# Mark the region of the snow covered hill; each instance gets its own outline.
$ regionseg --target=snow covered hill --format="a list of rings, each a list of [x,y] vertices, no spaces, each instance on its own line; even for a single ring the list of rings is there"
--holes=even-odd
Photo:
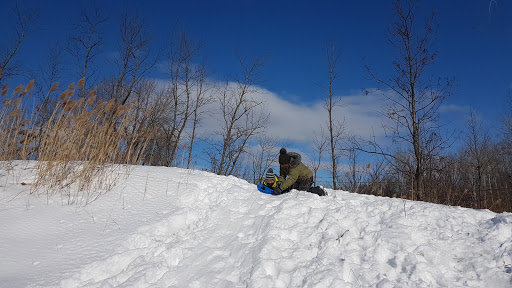
[[[0,185],[0,287],[488,287],[512,287],[512,214],[483,211],[333,191],[326,198],[297,190],[279,197],[258,192],[255,185],[231,176],[225,177],[201,171],[156,167],[135,167],[120,179],[119,184],[107,194],[85,207],[60,204],[64,199],[59,194],[50,198],[29,196],[27,192],[33,176],[30,168],[20,164],[15,171],[1,172]]]

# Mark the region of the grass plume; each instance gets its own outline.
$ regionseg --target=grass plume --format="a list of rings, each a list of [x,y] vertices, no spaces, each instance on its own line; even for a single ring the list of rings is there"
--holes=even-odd
[[[71,83],[55,103],[49,117],[44,121],[35,121],[39,109],[31,113],[23,105],[22,94],[4,100],[0,118],[0,161],[27,160],[38,160],[36,164],[37,176],[33,184],[33,193],[42,194],[57,191],[66,196],[68,204],[86,205],[111,188],[115,182],[105,170],[111,170],[126,164],[138,164],[148,141],[153,137],[153,131],[134,131],[128,127],[134,124],[129,114],[132,109],[130,105],[119,105],[115,99],[106,102],[96,99],[96,88],[88,93],[88,98],[73,99],[75,83]],[[30,91],[35,83],[32,79],[25,88],[25,92]],[[23,85],[18,85],[12,94],[19,94],[23,89]],[[55,83],[48,93],[55,93],[59,83]],[[24,119],[24,115],[35,115],[34,119]],[[79,86],[86,80],[82,79],[78,82]],[[8,86],[4,86],[4,92]]]

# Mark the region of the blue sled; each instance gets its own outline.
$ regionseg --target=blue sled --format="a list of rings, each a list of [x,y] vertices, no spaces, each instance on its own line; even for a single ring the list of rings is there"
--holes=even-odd
[[[258,184],[257,187],[260,192],[267,194],[271,194],[273,193],[273,189],[270,188],[262,184]]]

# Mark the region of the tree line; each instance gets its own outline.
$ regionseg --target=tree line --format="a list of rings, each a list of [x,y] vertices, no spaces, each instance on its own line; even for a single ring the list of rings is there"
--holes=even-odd
[[[390,75],[383,75],[373,70],[369,64],[364,65],[369,76],[380,88],[365,93],[382,93],[384,100],[380,113],[390,121],[382,126],[392,144],[385,146],[374,138],[366,139],[347,134],[344,125],[333,126],[334,120],[330,118],[328,126],[330,144],[328,156],[332,160],[333,186],[356,192],[437,203],[498,211],[512,211],[512,171],[510,167],[512,108],[511,104],[512,94],[509,93],[509,103],[504,103],[508,110],[501,119],[503,137],[493,137],[475,111],[470,111],[463,131],[457,131],[440,122],[440,108],[453,91],[454,79],[440,77],[431,73],[437,54],[434,45],[436,12],[432,9],[432,14],[422,22],[417,18],[418,0],[398,0],[393,2],[393,20],[388,30],[387,39],[394,51],[392,63],[393,71]],[[338,57],[328,53],[330,71],[327,108],[329,115],[332,107],[332,89],[333,69]],[[345,157],[348,169],[346,173],[336,173],[336,160],[340,157]],[[372,155],[372,163],[360,163],[363,156]],[[317,140],[319,151],[323,142]],[[343,143],[338,146],[331,143]]]
[[[39,160],[48,164],[41,169],[59,176],[54,182],[62,188],[65,177],[77,176],[83,186],[99,173],[93,168],[108,163],[194,168],[200,167],[220,175],[234,175],[259,184],[268,168],[275,165],[279,148],[290,143],[265,136],[269,116],[265,102],[255,96],[266,57],[250,58],[237,54],[239,73],[221,83],[210,81],[203,44],[194,41],[185,30],[178,31],[165,49],[156,53],[143,18],[124,13],[119,24],[118,50],[111,66],[114,72],[105,76],[98,63],[104,49],[104,32],[108,17],[103,10],[94,8],[83,10],[74,24],[73,34],[66,39],[64,45],[56,44],[41,63],[37,72],[24,70],[17,62],[20,48],[34,31],[33,26],[37,19],[36,12],[16,6],[9,11],[14,23],[11,38],[4,42],[0,56],[0,80],[2,103],[0,142],[0,161]],[[342,54],[335,44],[325,45],[326,64],[324,108],[327,116],[327,123],[320,123],[311,147],[304,159],[317,178],[321,171],[327,171],[330,181],[316,181],[330,188],[377,195],[499,211],[512,211],[511,184],[512,102],[504,103],[509,111],[502,116],[503,137],[493,137],[474,111],[469,113],[465,131],[450,131],[439,122],[441,105],[452,93],[454,79],[438,77],[429,73],[437,54],[433,41],[435,33],[435,10],[423,23],[416,18],[418,0],[395,0],[392,21],[386,38],[395,51],[392,57],[393,74],[383,76],[366,63],[366,71],[380,88],[366,93],[382,93],[384,98],[381,112],[389,121],[383,128],[393,144],[385,146],[374,138],[364,139],[348,133],[344,119],[336,119],[334,111],[343,109],[342,98],[336,97],[337,71]],[[77,173],[74,166],[51,166],[52,160],[68,163],[72,161],[84,161],[92,163],[90,170]],[[76,82],[65,84],[58,83],[64,76],[64,68],[73,66]],[[167,71],[165,83],[149,77],[157,65]],[[7,83],[21,74],[35,79],[12,88]],[[216,122],[215,131],[201,132],[212,121]]]

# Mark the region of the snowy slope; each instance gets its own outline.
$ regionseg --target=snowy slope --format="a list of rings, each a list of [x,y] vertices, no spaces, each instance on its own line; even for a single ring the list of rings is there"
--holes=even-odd
[[[30,185],[22,186],[21,182],[30,183],[33,176],[25,164],[10,172],[1,171],[0,184],[0,287],[488,287],[512,287],[512,214],[482,211],[333,191],[326,198],[297,190],[278,197],[257,192],[255,185],[231,176],[225,177],[201,171],[156,167],[135,167],[119,181],[119,185],[98,200],[84,207],[61,205],[61,197],[34,197],[27,194]]]

